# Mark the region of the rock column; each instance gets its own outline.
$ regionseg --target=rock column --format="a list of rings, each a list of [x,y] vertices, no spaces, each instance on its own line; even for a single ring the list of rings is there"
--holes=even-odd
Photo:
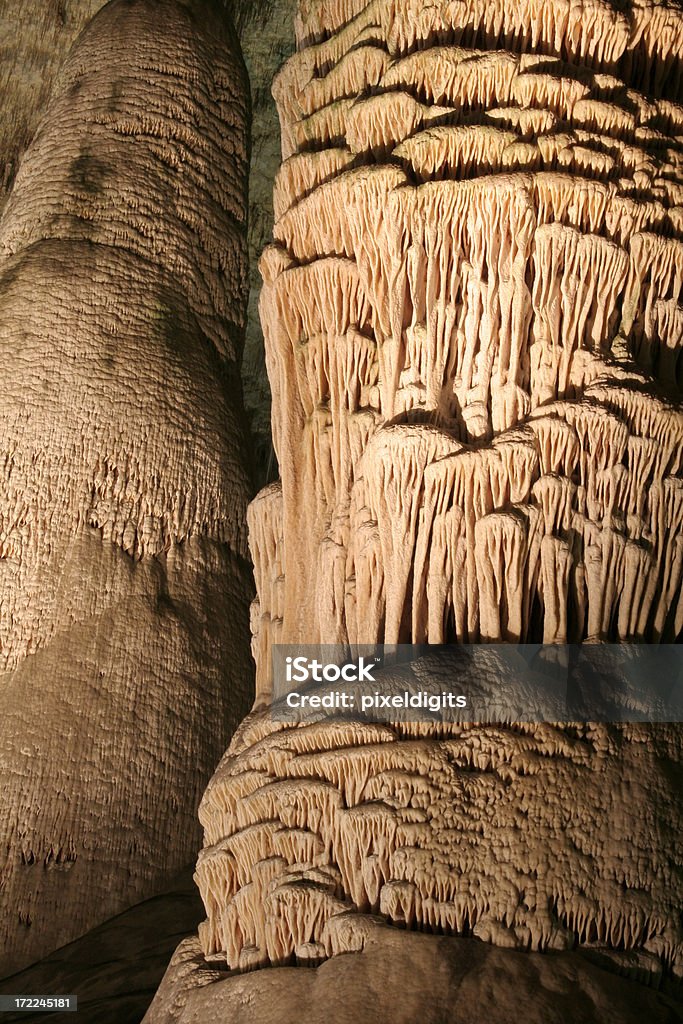
[[[251,696],[248,609],[252,594],[246,539],[246,505],[250,496],[239,375],[247,286],[245,230],[248,159],[248,87],[236,40],[221,4],[210,0],[114,0],[93,19],[69,54],[38,132],[23,159],[0,223],[0,734],[0,974],[15,971],[156,891],[194,857],[199,840],[196,815],[199,798]]]
[[[680,975],[680,796],[675,783],[682,745],[678,727],[522,725],[491,727],[325,723],[287,728],[268,717],[272,643],[672,641],[683,627],[683,417],[680,409],[683,265],[679,82],[682,12],[668,4],[509,0],[422,3],[417,0],[301,0],[297,23],[298,50],[274,83],[282,124],[283,162],[275,187],[275,241],[264,253],[261,309],[273,397],[273,435],[282,477],[251,505],[250,526],[258,596],[252,611],[258,679],[257,709],[233,743],[201,803],[206,842],[196,870],[208,914],[200,935],[204,951],[240,968],[319,959],[363,946],[368,911],[398,926],[476,937],[513,949],[552,950],[594,945]],[[495,678],[495,663],[476,661]]]

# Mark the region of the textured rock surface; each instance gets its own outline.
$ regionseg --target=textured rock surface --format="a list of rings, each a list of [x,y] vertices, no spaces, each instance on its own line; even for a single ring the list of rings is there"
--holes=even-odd
[[[74,942],[56,951],[42,961],[0,983],[0,993],[72,993],[78,996],[78,1020],[83,1024],[139,1024],[151,1002],[178,943],[195,930],[201,917],[202,904],[189,870],[185,870],[160,894],[108,921]],[[3,1024],[44,1024],[44,1013],[2,1013]],[[57,1024],[73,1020],[73,1014],[57,1014],[53,1018]]]
[[[271,428],[271,394],[266,370],[263,334],[258,315],[261,279],[258,267],[260,254],[272,238],[273,222],[273,184],[281,162],[279,119],[271,91],[273,76],[294,49],[292,26],[296,9],[296,0],[235,0],[234,15],[250,79],[252,103],[251,164],[249,187],[249,216],[248,235],[249,245],[250,291],[242,375],[245,405],[250,422],[254,472],[257,486],[261,486],[277,477],[277,462],[272,445]]]
[[[20,0],[3,0],[0,10],[0,110],[0,209],[4,203],[17,171],[22,155],[32,138],[49,99],[55,74],[81,29],[103,5],[102,0],[51,0],[39,5],[29,5]]]
[[[297,23],[299,48],[273,86],[281,117],[284,161],[275,186],[275,242],[264,254],[261,311],[273,397],[273,431],[283,484],[264,492],[250,513],[259,598],[253,616],[260,688],[267,700],[270,642],[547,640],[674,639],[683,628],[680,448],[683,426],[678,397],[681,380],[680,106],[677,56],[682,23],[678,7],[629,5],[618,13],[606,4],[402,4],[374,2],[302,4]]]
[[[327,924],[345,914],[347,942],[354,946],[354,919],[348,911],[380,913],[394,925],[476,937],[503,947],[544,951],[593,945],[637,951],[633,960],[656,981],[664,969],[683,975],[683,937],[678,920],[683,891],[683,862],[676,838],[681,835],[682,736],[668,726],[475,726],[322,722],[298,727],[276,726],[265,712],[245,722],[207,789],[200,812],[206,842],[197,864],[197,878],[208,914],[199,934],[207,955],[222,954],[231,967],[242,968],[329,956],[348,949]],[[470,680],[461,662],[435,663],[419,662],[414,674],[452,690],[455,679],[468,692]],[[505,679],[492,659],[482,656],[468,669],[479,678]],[[391,681],[377,676],[383,692],[390,692]]]
[[[252,96],[251,164],[248,236],[250,276],[249,316],[246,329],[243,368],[244,399],[251,427],[254,474],[259,486],[278,473],[272,448],[270,424],[270,393],[265,368],[263,337],[258,318],[258,301],[261,283],[257,260],[273,232],[273,182],[281,161],[278,115],[271,93],[272,77],[295,47],[292,29],[297,0],[239,0],[224,6],[232,11],[248,69]],[[102,0],[62,0],[29,6],[22,0],[3,0],[0,10],[0,210],[4,203],[24,151],[35,133],[54,80],[76,36],[102,5]]]
[[[258,595],[252,610],[258,710],[236,737],[201,803],[206,842],[196,872],[209,918],[199,931],[204,951],[238,969],[319,959],[352,949],[367,910],[398,925],[468,935],[511,949],[554,950],[598,945],[622,955],[642,977],[681,976],[680,729],[666,726],[397,727],[329,723],[288,730],[269,721],[270,650],[273,643],[675,640],[683,628],[683,499],[680,390],[681,303],[679,45],[683,16],[677,7],[602,4],[350,2],[300,2],[296,52],[275,81],[284,158],[274,189],[275,241],[262,256],[261,314],[273,397],[273,439],[283,479],[266,487],[251,506],[249,524]]]
[[[300,51],[277,85],[286,155],[275,192],[276,244],[264,257],[263,317],[274,397],[274,433],[283,479],[260,494],[249,515],[259,597],[253,611],[262,707],[269,697],[269,645],[275,638],[357,638],[674,637],[680,632],[680,243],[679,13],[668,5],[407,3],[306,0],[297,20]],[[671,730],[594,729],[458,730],[430,737],[395,729],[279,730],[259,715],[246,724],[208,790],[202,811],[207,837],[198,872],[209,914],[202,941],[182,947],[149,1020],[287,1020],[358,1019],[511,1020],[678,1020],[663,998],[587,966],[577,954],[519,955],[514,947],[554,950],[579,940],[618,970],[653,984],[679,957],[680,862],[671,853],[671,837],[679,834],[680,738]],[[265,2],[237,12],[252,77],[257,124],[252,175],[252,254],[269,232],[265,193],[276,140],[263,87],[269,62],[288,53],[287,0]],[[364,943],[365,910],[375,908],[395,923],[469,933],[509,949],[496,950],[474,941],[385,932],[364,953],[346,952],[315,971],[283,969],[230,979],[203,952],[214,947],[241,968],[290,957],[307,964]],[[259,363],[259,330],[254,326],[244,375],[260,438],[268,400]],[[419,999],[419,1014],[404,996],[411,988]]]
[[[579,954],[527,955],[489,947],[468,939],[450,939],[392,931],[365,919],[355,950],[312,969],[270,969],[231,978],[205,962],[196,940],[187,940],[178,950],[144,1024],[220,1024],[301,1024],[355,1024],[358,1020],[372,1024],[414,1024],[417,1020],[429,1024],[505,1024],[520,1019],[533,1024],[603,1024],[611,1020],[620,1024],[674,1024],[681,1019],[681,1003],[600,969]]]
[[[24,158],[0,222],[0,340],[3,401],[0,410],[0,769],[3,779],[0,820],[0,973],[19,968],[156,890],[191,859],[197,843],[196,807],[201,792],[249,698],[248,609],[251,587],[247,565],[245,509],[250,487],[245,465],[239,372],[247,288],[245,229],[247,90],[234,33],[220,6],[201,1],[117,0],[96,16],[63,67],[43,123]]]

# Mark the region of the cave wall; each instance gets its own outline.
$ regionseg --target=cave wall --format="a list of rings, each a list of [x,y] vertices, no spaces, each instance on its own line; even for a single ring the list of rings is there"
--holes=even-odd
[[[249,89],[234,30],[221,6],[202,0],[116,0],[96,15],[60,67],[47,108],[17,171],[0,220],[0,341],[2,368],[0,487],[0,849],[0,974],[15,971],[156,891],[193,857],[199,838],[195,815],[199,796],[253,694],[248,644],[248,605],[252,591],[244,515],[251,489],[240,378],[248,283],[246,225]]]
[[[260,484],[282,471],[251,507],[250,526],[258,596],[252,611],[261,708],[269,701],[269,645],[279,639],[672,638],[681,631],[680,316],[678,13],[671,7],[589,5],[324,3],[299,4],[298,47],[276,82],[284,151],[273,202],[275,243],[263,256],[262,318],[273,398],[273,453],[260,330],[251,316],[243,372]],[[243,443],[233,413],[242,324],[232,305],[214,314],[215,289],[196,302],[205,272],[194,247],[174,251],[198,276],[180,289],[172,266],[159,266],[144,204],[113,220],[96,198],[112,173],[85,151],[67,165],[51,158],[50,110],[2,222],[7,392],[16,410],[49,379],[27,451],[48,452],[8,471],[7,508],[32,493],[38,521],[50,520],[48,555],[14,539],[7,552],[28,551],[41,572],[27,581],[40,630],[10,609],[20,659],[8,675],[8,724],[10,773],[25,780],[10,821],[6,876],[20,913],[16,965],[37,955],[54,877],[84,930],[92,898],[112,914],[112,880],[128,857],[151,865],[127,890],[140,899],[175,857],[177,835],[198,843],[183,797],[202,790],[200,724],[226,717],[226,736],[247,699],[249,667],[238,659],[229,711],[217,697],[226,622],[245,622],[242,511],[248,489],[235,447]],[[242,969],[281,961],[311,963],[364,947],[369,910],[400,926],[475,935],[505,948],[551,950],[598,943],[622,970],[650,979],[680,971],[679,891],[671,882],[671,836],[680,833],[677,729],[467,729],[448,737],[397,729],[277,731],[265,713],[251,717],[231,747],[202,802],[205,845],[197,869],[208,915],[196,961],[215,955]],[[279,159],[268,77],[294,47],[288,20],[295,4],[273,2],[235,12],[252,79],[251,311],[258,298],[253,259],[270,233],[270,185]],[[5,121],[3,153],[23,153],[36,132],[40,105],[89,6],[45,5],[45,35],[29,32],[22,68],[33,68]],[[64,437],[81,437],[85,411],[67,400],[75,385],[87,408],[105,408],[122,435],[91,434],[86,455],[153,436],[152,455],[130,493],[103,469],[64,481]],[[182,522],[183,540],[164,531],[165,482],[155,452],[177,450],[180,436],[192,438],[193,455],[171,473],[214,472],[207,517]],[[143,362],[173,376],[185,420],[157,383],[132,418],[126,398],[141,336],[149,347]],[[117,853],[116,867],[90,890],[78,872],[105,850]],[[76,724],[48,739],[35,725],[44,713]],[[174,784],[158,763],[165,747],[189,775]],[[68,788],[80,765],[88,800],[86,820]],[[178,713],[170,720],[154,686],[170,678]],[[123,793],[138,792],[145,775],[151,790],[129,819]],[[75,509],[88,526],[74,541],[67,525]],[[53,818],[35,824],[38,789]],[[160,162],[182,141],[162,133]],[[173,809],[172,828],[155,818],[160,802]],[[100,501],[70,504],[89,485]],[[17,156],[6,161],[5,184],[16,178]],[[213,517],[216,496],[236,513]],[[85,758],[83,738],[95,734],[98,749]],[[83,826],[85,856],[69,842]],[[103,67],[103,95],[118,101]],[[157,203],[169,200],[162,168]],[[46,945],[66,940],[66,931],[52,931]],[[243,262],[235,295],[247,291]],[[134,721],[129,736],[110,723]],[[155,823],[141,829],[141,808]]]
[[[680,978],[680,797],[681,732],[677,726],[372,724],[328,721],[296,726],[274,722],[269,712],[272,644],[674,641],[681,633],[683,548],[679,324],[681,297],[679,53],[683,19],[674,7],[608,4],[300,2],[296,22],[297,49],[273,84],[281,121],[283,161],[274,186],[274,241],[262,254],[261,316],[273,399],[273,441],[282,475],[252,502],[248,520],[258,596],[251,610],[258,681],[255,712],[239,731],[204,796],[200,813],[206,834],[196,870],[208,917],[199,934],[204,955],[240,970],[319,961],[362,947],[366,913],[399,927],[473,936],[509,949],[551,951],[597,946]],[[456,664],[415,668],[416,679],[468,687]],[[470,664],[485,679],[505,678],[484,650]]]
[[[396,4],[374,3],[299,5],[297,49],[273,84],[281,119],[283,162],[274,185],[275,239],[262,255],[261,313],[273,399],[273,440],[282,479],[263,490],[250,510],[251,541],[259,596],[253,612],[259,684],[267,698],[271,643],[674,640],[681,634],[681,373],[680,70],[677,57],[681,18],[675,7],[634,5],[617,14],[609,5],[529,4]]]
[[[292,54],[295,44],[291,29],[297,0],[231,0],[223,5],[231,12],[246,64],[250,83],[252,117],[251,121],[248,235],[250,287],[244,345],[242,377],[244,400],[250,431],[250,461],[258,488],[277,476],[277,462],[272,445],[270,421],[271,402],[258,309],[261,281],[257,262],[273,231],[273,182],[280,163],[279,121],[271,90],[272,79],[284,60]],[[102,0],[60,0],[36,5],[17,0],[5,0],[0,15],[0,210],[2,209],[24,152],[33,137],[46,108],[55,78],[75,39],[95,13],[103,6]]]

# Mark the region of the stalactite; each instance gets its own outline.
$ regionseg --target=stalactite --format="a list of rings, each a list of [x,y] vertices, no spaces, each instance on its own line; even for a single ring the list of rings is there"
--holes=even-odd
[[[274,438],[283,482],[252,505],[251,530],[259,596],[253,617],[262,701],[268,692],[270,643],[546,642],[671,641],[680,636],[683,613],[683,418],[680,411],[682,169],[675,61],[683,15],[665,4],[615,5],[599,0],[438,0],[301,0],[297,25],[298,48],[274,85],[283,129],[283,164],[276,187],[276,245],[264,258],[263,325],[273,393]],[[198,870],[209,916],[203,943],[236,967],[328,956],[364,945],[364,912],[380,913],[398,925],[474,935],[506,947],[556,950],[598,941],[651,956],[680,972],[682,934],[671,923],[680,890],[667,865],[680,815],[665,777],[649,759],[658,756],[629,729],[512,724],[501,728],[410,723],[381,728],[329,722],[286,728],[256,715],[224,761],[203,803],[207,848]],[[644,774],[653,781],[648,805],[622,794]],[[479,653],[478,672],[495,677],[496,655]],[[680,734],[667,731],[668,757],[680,757]]]

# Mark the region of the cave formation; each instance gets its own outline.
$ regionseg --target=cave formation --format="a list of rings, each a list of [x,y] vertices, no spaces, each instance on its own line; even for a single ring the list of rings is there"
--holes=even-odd
[[[245,642],[251,584],[247,548],[246,507],[250,492],[239,374],[247,286],[246,221],[248,103],[245,71],[230,21],[212,4],[116,0],[93,18],[61,67],[49,105],[19,168],[0,220],[0,344],[2,351],[0,491],[0,848],[0,974],[10,974],[155,892],[194,857],[199,836],[195,809],[215,764],[248,705],[252,674]]]
[[[280,475],[251,502],[239,382],[248,272],[245,247],[247,93],[235,39],[213,3],[115,0],[91,23],[60,73],[46,118],[25,155],[0,223],[0,325],[12,455],[6,458],[8,602],[8,731],[18,752],[3,768],[41,793],[40,815],[15,799],[10,898],[47,923],[19,964],[67,939],[52,926],[56,896],[33,887],[34,864],[66,860],[86,809],[106,807],[99,858],[53,875],[74,885],[73,936],[93,924],[92,903],[126,870],[134,877],[127,903],[151,891],[170,863],[184,863],[199,844],[191,820],[198,795],[244,708],[249,683],[245,517],[257,591],[250,613],[257,698],[204,792],[199,814],[205,837],[195,873],[208,918],[179,949],[145,1021],[172,1024],[224,1015],[241,1022],[339,1020],[449,1021],[529,1019],[675,1021],[677,1012],[656,987],[680,983],[683,966],[680,772],[682,736],[678,725],[520,724],[505,726],[339,723],[287,726],[270,717],[272,645],[280,643],[677,643],[683,629],[682,427],[681,10],[673,4],[506,0],[299,0],[295,50],[274,81],[283,152],[273,191],[274,236],[262,255],[260,311],[272,400],[272,437]],[[86,708],[81,732],[70,734],[84,780],[65,818],[57,771],[63,739],[37,770],[24,762],[46,692]],[[124,761],[116,750],[93,772],[83,745],[97,723],[114,720],[138,740],[140,684],[160,718],[147,729],[151,759],[111,795],[87,788]],[[162,810],[121,848],[132,793]],[[118,31],[123,45],[103,64],[102,41]],[[168,708],[178,706],[178,679],[186,706],[169,735]],[[34,412],[28,439],[21,417],[27,392]],[[145,41],[135,66],[125,33]],[[175,792],[183,792],[181,818],[167,815]],[[149,770],[171,755],[174,771]]]
[[[284,157],[275,182],[273,243],[262,254],[261,314],[273,400],[273,437],[281,475],[252,502],[248,518],[257,592],[251,616],[257,676],[257,701],[205,792],[200,813],[206,836],[195,874],[208,912],[196,945],[178,953],[185,966],[198,954],[242,972],[290,963],[313,965],[370,947],[401,948],[397,937],[378,937],[369,915],[395,927],[477,938],[507,950],[560,951],[602,949],[626,973],[681,974],[680,793],[681,732],[677,725],[521,725],[499,727],[321,722],[287,727],[269,715],[272,644],[676,642],[682,621],[681,304],[679,52],[682,14],[669,6],[549,3],[359,3],[299,3],[296,52],[275,79]],[[442,1020],[423,978],[426,1019]],[[155,1009],[149,1021],[176,1019]]]

